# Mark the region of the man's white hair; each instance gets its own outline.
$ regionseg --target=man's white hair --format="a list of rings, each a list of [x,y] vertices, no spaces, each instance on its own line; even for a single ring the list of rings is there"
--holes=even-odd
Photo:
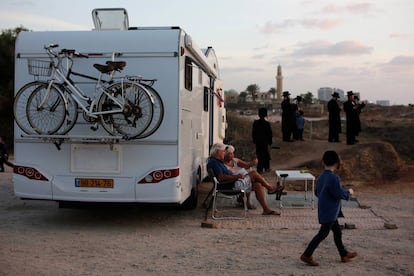
[[[216,155],[217,151],[221,150],[225,150],[225,145],[222,143],[216,143],[214,144],[213,144],[210,150],[210,157],[212,157]]]

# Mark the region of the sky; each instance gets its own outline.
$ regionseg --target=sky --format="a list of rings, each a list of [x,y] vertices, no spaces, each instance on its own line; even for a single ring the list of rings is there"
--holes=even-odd
[[[266,92],[275,87],[277,66],[281,64],[283,77],[283,90],[288,90],[293,96],[311,92],[316,98],[319,87],[329,87],[361,93],[361,99],[375,102],[379,100],[389,100],[391,104],[414,104],[414,0],[390,0],[360,1],[344,0],[340,1],[310,0],[211,0],[207,1],[191,0],[153,0],[149,1],[133,0],[75,0],[67,1],[45,0],[2,0],[2,7],[0,11],[0,30],[13,29],[20,25],[33,31],[80,30],[91,30],[93,26],[91,11],[95,8],[112,8],[119,7],[127,9],[130,26],[179,26],[190,34],[199,47],[213,46],[218,57],[221,76],[226,91],[232,89],[242,93],[251,84],[257,84],[262,92]]]

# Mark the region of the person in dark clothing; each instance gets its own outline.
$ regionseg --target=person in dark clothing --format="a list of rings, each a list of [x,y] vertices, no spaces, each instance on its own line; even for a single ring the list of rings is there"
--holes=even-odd
[[[304,262],[312,266],[317,266],[320,264],[311,257],[313,253],[321,242],[328,236],[330,231],[332,230],[335,244],[340,255],[342,262],[348,262],[353,258],[357,256],[357,252],[350,252],[345,249],[342,240],[342,232],[338,220],[338,216],[341,210],[341,199],[349,200],[354,191],[351,189],[346,189],[341,186],[339,176],[334,173],[340,166],[340,159],[336,151],[328,150],[323,155],[322,163],[324,167],[324,171],[318,178],[315,193],[318,198],[318,220],[321,225],[319,232],[313,238],[300,258]]]
[[[4,172],[4,164],[5,164],[11,167],[15,167],[14,166],[11,162],[8,161],[8,154],[9,156],[8,148],[6,144],[3,136],[0,136],[0,172]]]
[[[290,103],[290,99],[289,97],[290,93],[288,91],[284,91],[283,94],[283,98],[284,98],[281,104],[282,114],[282,120],[281,124],[282,128],[282,140],[285,142],[293,142],[292,135],[296,128],[296,118],[295,113],[297,105],[293,104]]]
[[[357,107],[357,114],[358,116],[356,122],[356,134],[354,135],[358,136],[362,129],[361,128],[360,113],[361,115],[362,110],[365,106],[366,105],[365,102],[360,102],[359,97],[355,95],[354,96],[354,100],[355,104]]]
[[[261,173],[264,171],[270,171],[270,163],[271,157],[270,148],[272,144],[272,139],[273,135],[270,123],[266,120],[267,114],[267,108],[260,108],[258,112],[259,118],[253,122],[252,132],[252,136],[253,142],[256,147],[256,154],[258,161],[257,168],[257,172]]]
[[[341,109],[337,101],[340,96],[336,91],[332,95],[332,99],[328,102],[327,106],[329,114],[329,134],[328,141],[331,142],[340,142],[339,139],[339,135],[341,132],[341,122],[340,115]]]
[[[358,120],[359,116],[357,111],[358,107],[355,103],[354,100],[354,95],[352,91],[348,91],[347,94],[348,99],[343,105],[344,110],[346,114],[346,142],[348,145],[352,145],[356,143],[357,143],[357,141],[355,137],[358,132]]]

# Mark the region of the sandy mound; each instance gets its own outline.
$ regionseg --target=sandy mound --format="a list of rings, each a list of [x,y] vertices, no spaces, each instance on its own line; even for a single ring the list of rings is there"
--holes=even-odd
[[[342,160],[342,164],[341,168],[338,172],[342,180],[368,183],[389,181],[398,179],[400,173],[404,166],[404,162],[399,156],[391,144],[383,142],[375,142],[371,143],[361,144],[350,147],[344,149],[338,150]],[[321,170],[320,160],[322,156],[319,156],[312,160],[301,164],[298,167],[305,167],[316,172]]]
[[[391,144],[383,142],[377,142],[373,143],[357,145],[349,150],[341,152],[341,155],[344,161],[343,167],[340,171],[342,178],[347,179],[357,179],[366,182],[384,180],[382,181],[394,180],[398,178],[401,170],[403,169],[404,163],[399,156]]]

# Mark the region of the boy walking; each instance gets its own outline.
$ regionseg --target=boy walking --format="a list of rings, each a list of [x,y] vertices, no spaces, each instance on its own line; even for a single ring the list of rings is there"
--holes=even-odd
[[[337,219],[341,209],[341,199],[349,200],[350,196],[355,192],[351,189],[346,189],[341,187],[340,178],[333,172],[340,168],[340,160],[338,155],[335,151],[329,150],[324,153],[322,161],[325,169],[323,173],[318,177],[315,193],[318,198],[318,220],[321,225],[319,232],[313,238],[300,258],[304,262],[312,266],[317,266],[320,264],[311,257],[313,253],[321,242],[326,238],[331,230],[332,230],[334,237],[334,241],[343,262],[348,262],[353,258],[357,256],[357,252],[348,252],[345,248],[342,241],[342,232]]]

